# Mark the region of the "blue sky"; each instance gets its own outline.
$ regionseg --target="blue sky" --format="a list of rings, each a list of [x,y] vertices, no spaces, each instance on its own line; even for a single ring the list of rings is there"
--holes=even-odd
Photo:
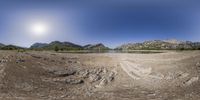
[[[175,0],[167,0],[169,1],[159,0],[103,0],[99,1],[83,2],[72,0],[0,0],[0,42],[7,44],[13,44],[28,47],[32,44],[36,42],[49,42],[57,40],[62,41],[68,41],[83,45],[90,43],[97,43],[101,42],[110,47],[115,47],[120,45],[124,43],[133,42],[141,42],[146,40],[163,39],[176,39],[181,40],[200,41],[200,9],[198,1],[187,0],[183,1]],[[29,26],[36,22],[40,22],[44,23],[48,28],[48,32],[45,36],[39,37],[34,36],[29,30]]]

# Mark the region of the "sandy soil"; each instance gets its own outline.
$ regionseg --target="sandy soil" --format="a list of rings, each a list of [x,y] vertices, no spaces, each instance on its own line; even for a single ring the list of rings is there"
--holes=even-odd
[[[200,83],[199,79],[200,71],[200,51],[184,51],[180,52],[170,51],[165,51],[165,53],[143,54],[114,53],[104,53],[98,54],[94,53],[84,54],[60,53],[41,51],[29,51],[25,52],[7,51],[0,51],[0,99],[4,100],[8,99],[9,100],[15,99],[19,100],[23,99],[27,100],[42,100],[46,99],[67,100],[198,100],[200,97]]]

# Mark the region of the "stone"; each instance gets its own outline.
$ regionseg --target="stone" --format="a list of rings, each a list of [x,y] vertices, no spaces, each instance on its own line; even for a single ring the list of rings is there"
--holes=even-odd
[[[103,73],[107,73],[108,72],[106,68],[103,68]]]
[[[53,74],[59,77],[63,77],[73,75],[77,72],[74,70],[60,70],[58,71],[54,71]]]
[[[69,62],[68,60],[68,63],[72,63],[74,62],[70,60]]]
[[[5,63],[9,61],[5,59],[1,59],[0,62],[1,63]]]
[[[200,62],[197,62],[196,65],[198,67],[200,67]]]
[[[96,72],[96,74],[100,74],[103,70],[101,69],[97,69]]]
[[[107,79],[103,78],[100,82],[98,86],[97,84],[96,87],[102,87],[106,85],[107,85],[108,82]]]
[[[26,61],[22,59],[18,59],[17,61],[16,59],[16,63],[19,63],[24,62]]]
[[[89,77],[90,82],[95,82],[101,79],[100,75],[96,74],[91,74]]]
[[[179,73],[179,78],[185,78],[190,75],[188,74],[190,73],[181,73],[180,75]]]
[[[89,71],[91,72],[89,73],[96,74],[100,74],[102,71],[102,69],[93,69]]]
[[[38,58],[37,59],[43,58],[42,57],[34,55],[30,55],[34,58]]]
[[[110,82],[114,80],[115,73],[113,72],[111,72],[108,77],[108,82]]]
[[[65,82],[67,84],[73,84],[71,85],[76,84],[80,84],[84,83],[84,81],[80,79],[66,79]]]
[[[62,60],[66,60],[66,58],[64,57],[61,58]]]
[[[55,60],[51,60],[51,62],[57,62]]]
[[[87,78],[89,75],[89,71],[87,70],[80,70],[82,71],[78,71],[80,72],[78,73],[80,77],[85,78]]]
[[[197,82],[199,78],[197,77],[193,77],[191,78],[185,82],[184,83],[185,86],[188,86],[195,82]]]

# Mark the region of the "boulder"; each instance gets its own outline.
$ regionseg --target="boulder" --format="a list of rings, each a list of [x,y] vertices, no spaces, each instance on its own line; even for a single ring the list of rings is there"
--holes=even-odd
[[[64,70],[54,71],[53,74],[59,77],[63,77],[73,75],[77,72],[76,71],[71,69],[72,70]]]

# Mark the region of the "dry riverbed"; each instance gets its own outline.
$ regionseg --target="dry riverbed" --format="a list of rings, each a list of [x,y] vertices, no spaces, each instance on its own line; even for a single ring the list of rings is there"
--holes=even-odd
[[[163,53],[143,54],[125,53],[98,53],[100,54],[92,53],[85,54],[67,53],[59,53],[43,51],[29,51],[25,52],[7,51],[0,51],[0,99],[4,100],[9,99],[29,99],[31,100],[42,99],[73,100],[137,100],[198,100],[200,97],[200,60],[200,51],[184,51],[180,52],[170,51],[166,51]]]

